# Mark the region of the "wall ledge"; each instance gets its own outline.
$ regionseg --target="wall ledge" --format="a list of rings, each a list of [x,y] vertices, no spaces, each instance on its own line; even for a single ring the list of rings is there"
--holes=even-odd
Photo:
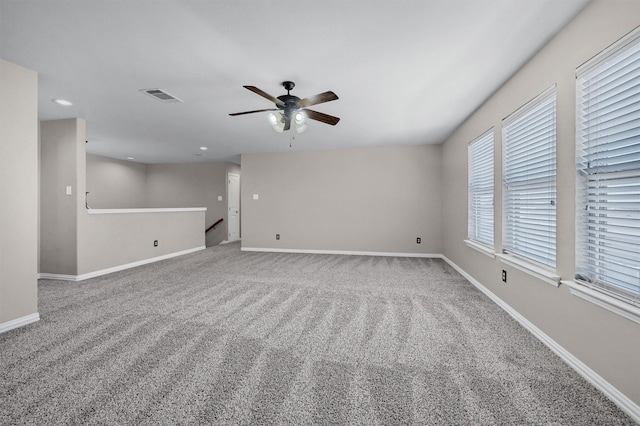
[[[38,312],[28,315],[6,322],[0,324],[0,334],[11,330],[17,328],[39,321],[41,319]]]
[[[80,281],[124,270],[167,259],[192,253],[206,249],[205,245],[193,248],[152,258],[142,260],[118,266],[78,275],[69,275],[45,273],[38,273],[38,279],[60,280],[69,281]]]
[[[192,212],[205,211],[208,209],[205,207],[194,207],[192,208],[141,208],[119,209],[87,209],[87,213],[91,215],[106,214],[120,214],[143,213],[160,213],[183,212]]]
[[[501,299],[493,293],[460,267],[443,255],[442,258],[462,275],[471,283],[481,291],[544,344],[586,380],[603,393],[623,411],[631,417],[635,422],[640,423],[640,406],[625,395],[550,337]]]

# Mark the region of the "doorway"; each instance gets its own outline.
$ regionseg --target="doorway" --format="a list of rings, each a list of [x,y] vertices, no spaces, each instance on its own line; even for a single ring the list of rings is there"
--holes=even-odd
[[[227,242],[231,242],[236,241],[240,239],[240,175],[229,173],[228,176],[228,236]]]

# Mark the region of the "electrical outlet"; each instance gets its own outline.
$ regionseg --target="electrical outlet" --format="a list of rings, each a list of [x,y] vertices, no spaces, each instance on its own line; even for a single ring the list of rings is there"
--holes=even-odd
[[[507,274],[506,270],[502,270],[502,281],[506,283],[507,281]]]
[[[154,240],[153,244],[155,248],[156,247],[158,246],[158,240]]]
[[[416,243],[419,244],[421,244],[421,238],[419,237],[416,238]]]
[[[276,234],[276,240],[280,240],[280,234]]]

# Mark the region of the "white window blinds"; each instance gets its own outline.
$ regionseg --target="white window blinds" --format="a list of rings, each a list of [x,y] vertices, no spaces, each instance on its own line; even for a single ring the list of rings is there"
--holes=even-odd
[[[494,243],[494,133],[492,129],[470,143],[468,149],[468,239],[493,247]]]
[[[640,306],[640,30],[632,33],[582,66],[577,71],[577,185],[576,280],[593,288]]]
[[[505,252],[517,255],[554,268],[556,264],[556,90],[555,85],[503,120],[503,179],[504,213],[503,248]]]

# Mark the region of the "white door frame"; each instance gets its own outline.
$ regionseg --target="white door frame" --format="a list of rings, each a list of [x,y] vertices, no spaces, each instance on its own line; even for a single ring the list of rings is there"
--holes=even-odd
[[[228,222],[227,231],[227,241],[230,242],[239,240],[241,238],[240,229],[240,173],[227,173],[227,198],[228,202],[227,215]],[[232,193],[230,186],[231,186],[231,175],[237,178],[238,183],[237,200],[232,199],[231,193]],[[235,207],[237,210],[237,219],[234,221],[231,220],[231,210]],[[232,232],[235,230],[231,227],[235,223],[237,229],[235,229],[237,237],[232,239]],[[234,206],[234,201],[236,205]]]

